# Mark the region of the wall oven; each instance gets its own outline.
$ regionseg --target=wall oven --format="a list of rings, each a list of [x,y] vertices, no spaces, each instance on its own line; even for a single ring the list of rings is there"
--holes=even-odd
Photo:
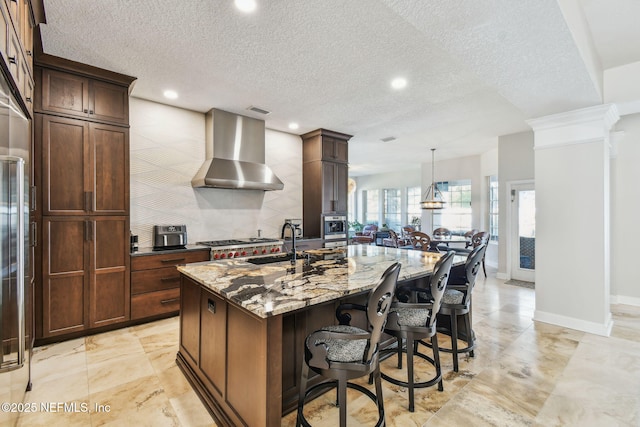
[[[346,215],[323,215],[322,221],[323,227],[322,225],[323,236],[323,240],[344,239],[343,240],[347,238],[347,219]]]

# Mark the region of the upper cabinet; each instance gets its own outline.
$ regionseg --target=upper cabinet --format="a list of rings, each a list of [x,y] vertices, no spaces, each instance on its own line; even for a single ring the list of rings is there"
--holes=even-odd
[[[303,162],[319,161],[326,161],[342,163],[348,163],[348,141],[352,136],[323,129],[319,129],[302,135],[303,142]]]
[[[348,195],[348,141],[352,136],[324,129],[318,129],[301,136],[303,143],[303,228],[307,237],[322,237],[322,225],[321,218],[323,214],[346,214],[348,207],[347,201]]]
[[[33,90],[34,86],[33,69],[33,29],[35,24],[31,1],[27,0],[0,0],[0,66],[9,80],[16,93],[18,101],[28,115],[32,117],[33,107]]]
[[[85,119],[117,124],[128,124],[128,87],[114,84],[65,72],[44,68],[37,73],[38,86],[41,94],[40,100],[36,108],[42,112],[67,115]]]

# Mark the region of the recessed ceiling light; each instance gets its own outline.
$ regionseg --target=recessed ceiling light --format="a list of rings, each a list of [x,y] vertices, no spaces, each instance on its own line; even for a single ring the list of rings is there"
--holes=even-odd
[[[402,77],[399,77],[392,80],[391,83],[392,88],[397,89],[401,89],[405,88],[407,84],[407,80],[406,79]]]
[[[298,129],[299,127],[298,123],[293,122],[288,125],[289,129],[294,130]]]
[[[176,91],[170,90],[165,90],[163,94],[166,98],[171,99],[177,99],[178,97],[178,95]]]
[[[241,11],[247,13],[253,12],[256,8],[257,4],[255,0],[235,0],[234,3],[236,7],[237,8]]]

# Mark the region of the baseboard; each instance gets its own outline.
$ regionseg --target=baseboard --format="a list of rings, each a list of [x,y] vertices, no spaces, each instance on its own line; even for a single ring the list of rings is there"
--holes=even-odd
[[[584,320],[536,310],[534,314],[534,320],[552,324],[568,328],[603,336],[610,336],[613,325],[611,313],[608,313],[606,321],[603,324]]]
[[[627,296],[621,295],[611,295],[610,300],[611,304],[621,304],[633,306],[640,307],[640,298],[636,297]]]

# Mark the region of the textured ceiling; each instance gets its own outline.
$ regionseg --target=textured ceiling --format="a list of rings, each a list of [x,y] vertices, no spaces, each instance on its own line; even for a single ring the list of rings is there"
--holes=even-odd
[[[259,0],[258,10],[248,16],[237,11],[230,0],[141,1],[91,0],[45,0],[47,24],[42,27],[43,49],[47,53],[138,77],[131,95],[202,112],[214,107],[265,119],[267,127],[288,132],[289,121],[300,123],[299,134],[321,127],[353,135],[350,145],[351,175],[357,175],[419,167],[420,161],[430,161],[430,147],[438,147],[438,159],[478,154],[497,146],[497,136],[529,129],[523,120],[600,103],[599,91],[590,78],[556,0],[474,0],[458,1],[420,0]],[[406,77],[409,85],[399,92],[390,88],[389,81],[397,75]],[[596,16],[609,1],[580,0]],[[624,62],[625,51],[602,58],[605,64]],[[161,95],[167,87],[178,91],[179,98],[171,102]],[[271,111],[265,118],[245,110],[252,105]],[[638,7],[638,0],[618,0],[633,9]],[[395,136],[396,141],[385,143],[380,139]],[[605,42],[597,47],[606,52],[609,48]]]

